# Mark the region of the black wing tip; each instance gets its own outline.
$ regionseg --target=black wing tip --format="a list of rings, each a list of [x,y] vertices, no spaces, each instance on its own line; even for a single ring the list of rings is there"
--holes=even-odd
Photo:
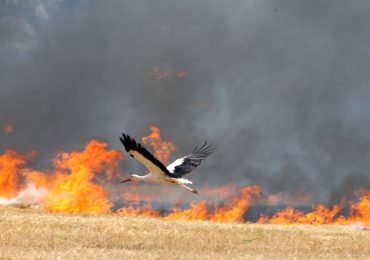
[[[212,144],[208,144],[208,141],[206,140],[203,145],[198,148],[198,146],[197,146],[194,148],[192,153],[201,154],[208,155],[206,156],[213,154],[215,151],[215,149],[213,145]]]
[[[122,133],[122,137],[120,137],[120,139],[123,145],[125,146],[126,150],[127,151],[131,149],[138,150],[144,149],[144,147],[142,145],[129,135],[124,133]]]
[[[192,172],[200,165],[202,161],[210,155],[214,153],[215,148],[211,145],[213,144],[208,144],[208,141],[205,141],[200,147],[196,146],[193,150],[192,153],[184,157],[184,162],[180,165],[176,166],[172,174],[176,176],[176,178],[182,178],[183,176],[188,174]]]
[[[120,140],[125,148],[126,152],[130,151],[131,150],[137,150],[138,146],[137,143],[134,138],[131,138],[128,134],[122,133],[122,137],[119,137]]]

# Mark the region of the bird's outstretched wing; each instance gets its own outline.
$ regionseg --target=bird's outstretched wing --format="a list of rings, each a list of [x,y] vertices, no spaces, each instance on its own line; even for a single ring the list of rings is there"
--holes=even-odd
[[[202,160],[209,156],[209,155],[213,153],[213,149],[211,145],[207,145],[207,140],[198,150],[198,147],[195,147],[191,154],[176,160],[174,162],[167,166],[167,170],[176,178],[180,178],[185,175],[191,172],[197,167],[201,164]]]
[[[124,132],[120,138],[120,139],[125,149],[130,155],[132,157],[136,159],[142,163],[152,174],[156,174],[161,175],[165,174],[171,177],[174,177],[163,164],[139,143],[137,142],[132,138],[128,135],[125,135]]]

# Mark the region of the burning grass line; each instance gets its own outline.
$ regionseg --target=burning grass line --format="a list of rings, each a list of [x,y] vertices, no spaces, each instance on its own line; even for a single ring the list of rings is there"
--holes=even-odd
[[[24,207],[24,211],[28,212],[26,207],[32,207],[36,204],[48,212],[78,214],[107,214],[124,217],[147,217],[165,220],[205,221],[239,223],[247,223],[245,216],[253,202],[261,196],[261,188],[257,185],[246,187],[241,187],[231,184],[215,188],[204,187],[203,200],[190,202],[190,207],[184,208],[186,198],[179,196],[178,203],[166,201],[169,205],[160,209],[155,206],[156,202],[160,203],[160,199],[169,195],[168,190],[157,188],[150,189],[145,184],[145,190],[134,186],[129,191],[125,190],[121,195],[119,199],[124,201],[122,208],[112,213],[114,202],[106,188],[101,180],[111,183],[120,175],[118,167],[123,156],[120,151],[108,149],[108,144],[94,140],[87,143],[82,151],[59,152],[52,161],[53,168],[45,172],[37,171],[26,167],[26,163],[33,159],[36,154],[32,152],[24,155],[9,150],[0,155],[0,204]],[[348,215],[341,214],[342,207],[338,205],[332,205],[328,207],[322,204],[314,205],[311,211],[307,213],[293,208],[288,208],[274,212],[271,216],[261,216],[256,222],[263,224],[282,224],[287,225],[300,224],[323,225],[350,225],[355,229],[368,231],[370,227],[370,191],[357,192],[358,201],[348,201],[350,209]],[[151,133],[143,138],[143,142],[151,146],[162,161],[167,162],[172,152],[176,150],[174,145],[161,139],[160,130],[156,127],[151,127]],[[269,196],[271,201],[279,201],[285,197],[280,193],[279,196]],[[222,202],[216,203],[221,198]]]

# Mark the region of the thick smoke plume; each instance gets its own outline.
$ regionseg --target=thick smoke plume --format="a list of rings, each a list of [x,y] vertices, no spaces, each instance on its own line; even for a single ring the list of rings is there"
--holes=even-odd
[[[32,1],[0,1],[0,129],[12,125],[12,133],[0,133],[0,149],[12,148],[20,152],[38,151],[41,157],[34,163],[43,168],[51,156],[63,146],[66,150],[81,149],[88,140],[94,138],[108,142],[115,149],[121,148],[117,137],[124,131],[138,138],[147,134],[149,125],[161,127],[163,139],[173,142],[178,149],[173,156],[182,156],[206,139],[217,147],[217,153],[200,167],[200,173],[192,177],[195,182],[216,185],[225,182],[236,182],[242,185],[261,184],[265,192],[310,196],[312,201],[339,201],[339,195],[350,194],[358,188],[370,189],[370,52],[370,5],[368,1],[281,1],[191,1],[155,0],[133,1],[69,1],[36,0]],[[127,164],[125,170],[139,168],[138,164]]]

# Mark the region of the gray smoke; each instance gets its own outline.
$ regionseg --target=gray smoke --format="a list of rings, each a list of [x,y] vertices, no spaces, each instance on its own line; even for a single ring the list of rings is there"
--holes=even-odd
[[[267,193],[286,192],[293,194],[311,194],[314,201],[338,201],[341,195],[359,188],[370,188],[370,33],[370,3],[366,1],[321,1],[317,0],[231,1],[214,0],[196,1],[152,0],[128,1],[91,1],[51,0],[17,1],[0,1],[0,127],[9,123],[15,128],[12,135],[0,134],[0,149],[12,148],[22,152],[35,150],[40,152],[39,164],[43,167],[55,151],[81,149],[87,141],[93,138],[108,142],[111,148],[122,149],[117,137],[124,131],[138,138],[147,134],[149,125],[160,126],[164,140],[172,141],[178,149],[173,158],[184,155],[206,139],[217,147],[217,153],[204,162],[192,179],[200,186],[205,183],[216,185],[226,182],[236,182],[242,185],[259,183]],[[163,73],[172,72],[169,77],[158,79],[150,74],[155,66]],[[175,72],[186,71],[186,77],[178,77]],[[133,167],[129,160],[123,167]]]

